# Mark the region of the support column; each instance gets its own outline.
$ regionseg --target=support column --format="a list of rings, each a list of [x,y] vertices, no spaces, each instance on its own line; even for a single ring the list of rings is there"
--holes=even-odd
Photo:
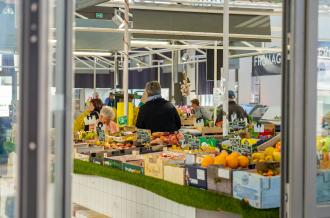
[[[96,91],[96,66],[97,68],[96,63],[96,57],[94,57],[93,73],[93,87],[94,91],[93,96],[95,95]]]
[[[159,84],[161,82],[160,79],[160,72],[161,74],[160,69],[160,64],[158,61],[158,68],[157,73],[157,77]]]
[[[217,87],[218,79],[217,80],[217,75],[218,71],[217,73],[218,66],[217,59],[218,61],[217,54],[217,41],[215,41],[214,44],[214,91]],[[216,121],[217,113],[217,107],[219,106],[214,103],[214,111],[213,118],[214,116],[214,121]],[[215,94],[215,92],[212,93]]]
[[[223,110],[225,115],[223,117],[223,136],[227,136],[228,134],[228,117],[229,113],[228,106],[228,88],[229,68],[229,0],[224,0],[224,4],[223,23],[223,72],[224,90],[225,88],[224,96],[225,94],[224,99]]]
[[[119,73],[118,66],[118,58],[117,53],[116,51],[114,58],[114,77],[113,75],[114,79],[114,92],[116,92],[118,83],[118,71]]]
[[[124,57],[123,76],[123,82],[124,102],[124,115],[127,116],[128,114],[128,88],[129,86],[128,81],[129,77],[128,75],[129,71],[128,67],[129,57],[129,46],[130,42],[128,29],[129,27],[129,0],[125,0],[125,5],[124,3],[125,8],[124,29],[125,27],[124,36]]]

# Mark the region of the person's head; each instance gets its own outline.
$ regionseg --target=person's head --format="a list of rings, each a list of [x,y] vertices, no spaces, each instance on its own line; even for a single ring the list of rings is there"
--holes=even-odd
[[[94,93],[93,91],[93,99],[99,99],[100,97],[99,98],[99,93],[95,91]]]
[[[228,100],[231,101],[235,101],[235,96],[236,98],[235,93],[235,92],[231,90],[229,90],[228,93]]]
[[[146,88],[145,89],[148,97],[154,96],[156,95],[160,95],[161,93],[161,86],[159,82],[157,81],[151,81],[146,84]]]
[[[104,124],[108,124],[115,119],[115,114],[112,108],[108,106],[103,106],[100,112],[100,116],[99,120]]]
[[[109,99],[113,100],[114,99],[114,95],[111,91],[109,94]]]
[[[193,99],[192,101],[191,99],[191,104],[194,109],[198,107],[199,105],[200,104],[198,99]]]
[[[102,101],[99,99],[92,99],[90,102],[90,107],[91,111],[97,110],[95,111],[100,111],[103,105]]]

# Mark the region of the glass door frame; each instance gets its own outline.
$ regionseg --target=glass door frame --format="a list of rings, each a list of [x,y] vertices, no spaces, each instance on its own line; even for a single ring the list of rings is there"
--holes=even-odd
[[[330,217],[330,206],[318,206],[316,202],[316,178],[317,174],[316,153],[316,135],[317,93],[317,81],[318,13],[319,1],[313,0],[284,0],[283,19],[283,67],[282,130],[283,134],[282,139],[284,146],[282,153],[282,188],[281,217],[321,218]]]

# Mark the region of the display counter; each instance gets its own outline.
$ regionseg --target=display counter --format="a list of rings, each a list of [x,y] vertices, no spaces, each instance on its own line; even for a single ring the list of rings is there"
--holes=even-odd
[[[188,186],[182,186],[162,180],[143,175],[135,174],[117,169],[115,169],[105,166],[79,160],[74,160],[74,177],[78,175],[92,175],[132,185],[149,191],[164,198],[185,206],[213,211],[222,211],[240,215],[245,218],[264,217],[279,217],[279,210],[275,209],[261,210],[253,208],[241,201],[228,196],[217,193]],[[101,190],[106,188],[103,182],[103,187],[97,187]],[[101,184],[95,183],[94,186],[97,186]],[[89,187],[93,186],[89,183]],[[112,197],[110,193],[108,197]],[[189,218],[196,217],[194,216]]]

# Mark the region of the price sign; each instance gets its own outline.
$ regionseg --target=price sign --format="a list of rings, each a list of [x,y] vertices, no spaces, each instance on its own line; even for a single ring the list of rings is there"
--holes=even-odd
[[[151,132],[150,130],[142,129],[138,129],[136,135],[137,133],[137,142],[140,144],[145,145],[150,143],[151,139]]]
[[[122,116],[118,118],[118,122],[120,126],[127,126],[128,122],[128,120],[127,116]]]

